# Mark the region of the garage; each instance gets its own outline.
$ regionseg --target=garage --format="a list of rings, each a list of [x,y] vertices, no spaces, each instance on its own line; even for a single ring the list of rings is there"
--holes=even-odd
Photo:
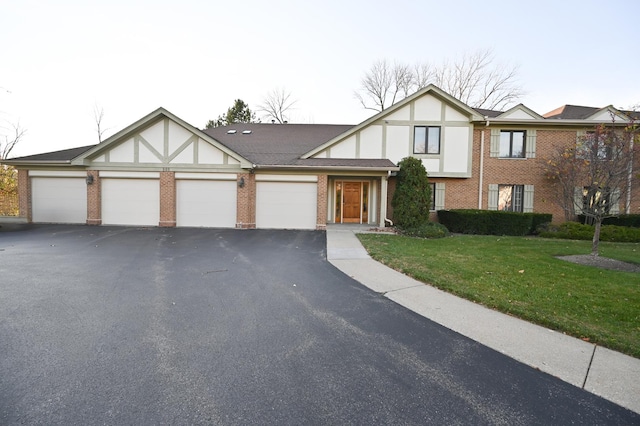
[[[176,180],[176,225],[182,227],[203,227],[234,228],[236,224],[237,198],[237,186],[234,174],[229,180],[215,180],[184,178]],[[176,178],[182,177],[178,174]]]
[[[87,202],[86,173],[82,172],[80,176],[70,177],[47,177],[43,176],[31,178],[32,204],[32,221],[38,223],[67,223],[71,224],[82,223],[86,223],[87,213]]]
[[[106,225],[135,225],[158,226],[159,220],[159,179],[128,178],[104,178],[102,182],[102,223]]]
[[[283,229],[315,229],[317,217],[317,176],[282,177],[256,176],[256,228]]]

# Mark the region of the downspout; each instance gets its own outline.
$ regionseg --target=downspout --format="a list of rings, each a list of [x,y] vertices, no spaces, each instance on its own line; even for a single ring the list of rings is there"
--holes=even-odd
[[[387,195],[387,191],[385,191],[385,199],[384,203],[385,209],[384,216],[385,214],[384,222],[386,227],[386,223],[388,223],[391,225],[389,226],[394,226],[393,222],[389,219],[386,217],[387,211],[387,203],[386,199]],[[391,171],[389,170],[386,172],[388,173],[386,179],[388,183],[388,181],[391,174]]]
[[[478,209],[481,210],[482,208],[482,197],[483,179],[483,175],[484,153],[485,135],[485,131],[488,127],[490,123],[487,116],[485,116],[486,123],[485,128],[481,133],[480,159],[479,166],[479,177],[478,200]]]
[[[628,180],[627,184],[628,186],[627,193],[627,197],[625,209],[625,214],[631,214],[631,196],[633,177],[633,157],[634,141],[634,137],[632,137],[630,143],[630,157],[631,155],[629,166]]]

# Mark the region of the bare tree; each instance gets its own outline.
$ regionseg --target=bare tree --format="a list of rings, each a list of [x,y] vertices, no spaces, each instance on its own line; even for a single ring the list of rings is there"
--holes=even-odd
[[[404,94],[405,96],[412,92],[414,88],[414,83],[410,68],[405,65],[396,63],[392,64],[385,58],[374,63],[371,68],[364,76],[361,81],[360,91],[356,91],[355,95],[365,109],[377,111],[381,111],[389,106],[394,104],[400,95]]]
[[[386,60],[379,60],[365,73],[359,90],[354,93],[365,109],[381,111],[396,102],[400,96],[406,96],[432,83],[471,107],[489,109],[501,109],[513,103],[524,94],[517,81],[518,67],[497,63],[491,50],[480,50],[475,52],[466,54],[452,61],[446,60],[439,65],[434,66],[429,63],[418,63],[412,67],[399,63],[391,63]]]
[[[276,88],[267,93],[263,99],[262,104],[258,106],[258,111],[264,113],[263,118],[283,124],[289,121],[288,111],[294,106],[297,100],[291,98],[291,92],[285,91],[285,88]]]
[[[0,215],[8,215],[13,216],[19,214],[18,201],[17,202],[18,191],[17,172],[14,167],[2,164],[0,164]],[[3,141],[0,138],[0,161],[8,159],[12,151],[24,136],[27,131],[18,124],[11,124],[11,134],[2,136]]]
[[[96,125],[96,129],[99,143],[103,142],[102,141],[103,135],[108,129],[103,128],[104,109],[96,103],[93,110],[94,117],[94,121]]]
[[[595,226],[591,255],[598,256],[601,225],[604,218],[617,215],[622,202],[629,203],[633,174],[640,166],[637,139],[639,134],[638,126],[632,121],[625,126],[599,125],[578,140],[575,146],[559,149],[545,164],[545,175],[557,189],[555,201],[564,209],[566,218],[578,212],[582,213]]]
[[[11,152],[24,136],[27,131],[18,124],[10,124],[11,130],[10,128],[11,135],[3,135],[4,141],[0,140],[0,160],[8,159]]]

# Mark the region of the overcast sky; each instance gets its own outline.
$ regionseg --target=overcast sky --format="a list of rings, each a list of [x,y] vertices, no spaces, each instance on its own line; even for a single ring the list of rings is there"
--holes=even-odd
[[[298,100],[291,122],[357,124],[373,114],[363,109],[353,95],[365,71],[379,58],[411,63],[427,61],[435,63],[481,49],[492,49],[499,64],[519,66],[519,80],[527,94],[520,101],[541,115],[563,104],[627,107],[640,103],[637,18],[640,14],[639,0],[433,1],[324,0],[319,2],[270,0],[180,1],[0,0],[0,126],[18,122],[28,132],[12,156],[20,156],[98,143],[93,111],[96,104],[104,109],[105,138],[162,106],[199,129],[222,113],[239,97],[255,110],[269,90],[282,86]]]

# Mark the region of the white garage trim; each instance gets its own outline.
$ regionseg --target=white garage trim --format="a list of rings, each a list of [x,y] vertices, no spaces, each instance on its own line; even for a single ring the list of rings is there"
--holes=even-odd
[[[181,179],[176,181],[176,226],[234,228],[236,223],[237,201],[237,185],[235,180],[199,180]]]
[[[236,180],[238,175],[230,173],[197,173],[179,172],[175,172],[175,179],[186,179],[209,180]]]
[[[159,189],[159,181],[155,179],[108,179],[101,179],[102,207],[102,224],[107,225],[133,225],[158,226],[160,210]]]
[[[87,177],[87,171],[59,171],[37,170],[29,170],[29,177]]]
[[[161,173],[157,172],[131,172],[109,171],[100,171],[100,178],[126,178],[149,179],[159,179]]]
[[[317,217],[317,182],[270,182],[262,181],[256,183],[256,228],[286,229],[315,229]]]
[[[32,208],[32,221],[38,223],[86,223],[87,215],[87,202],[86,173],[84,173],[82,178],[74,177],[31,177],[31,184]]]

